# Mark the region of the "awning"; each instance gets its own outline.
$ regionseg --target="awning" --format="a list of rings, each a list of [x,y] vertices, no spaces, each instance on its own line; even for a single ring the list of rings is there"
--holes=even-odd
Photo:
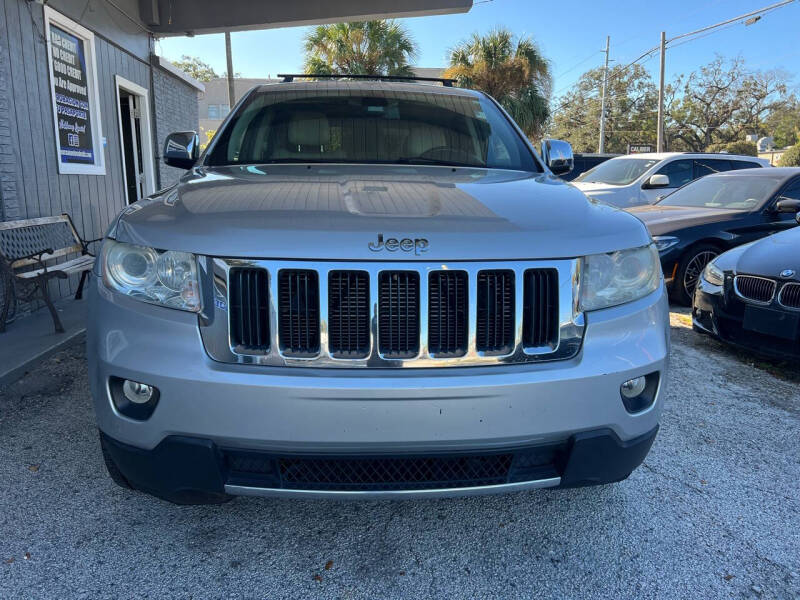
[[[472,6],[472,0],[299,0],[293,2],[268,0],[139,0],[140,17],[149,30],[160,36],[171,36],[260,29],[349,21],[445,14],[467,12]]]

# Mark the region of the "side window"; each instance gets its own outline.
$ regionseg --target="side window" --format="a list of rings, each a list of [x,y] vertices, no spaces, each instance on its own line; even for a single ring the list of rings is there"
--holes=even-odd
[[[731,162],[733,169],[737,170],[742,169],[755,168],[759,168],[762,166],[758,163],[752,162],[747,161],[733,160],[729,162]]]
[[[709,174],[727,171],[731,170],[730,162],[728,160],[712,159],[701,159],[695,161],[695,170],[694,179],[699,178]]]
[[[663,174],[668,176],[670,182],[668,188],[678,188],[693,180],[693,160],[675,160],[665,165],[655,173],[658,174]]]
[[[800,200],[800,179],[795,179],[782,191],[780,195],[782,198],[786,198],[796,200]]]

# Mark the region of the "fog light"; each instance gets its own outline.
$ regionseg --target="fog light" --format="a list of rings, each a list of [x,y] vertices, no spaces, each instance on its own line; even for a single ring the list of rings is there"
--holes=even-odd
[[[109,390],[112,401],[118,413],[123,416],[138,420],[146,420],[152,415],[160,399],[160,393],[158,387],[134,381],[112,376],[109,380]]]
[[[144,404],[148,402],[153,398],[154,390],[152,386],[145,384],[136,382],[129,380],[125,380],[123,384],[123,392],[127,400],[135,404]]]
[[[632,399],[637,397],[644,392],[646,385],[646,378],[642,376],[623,382],[620,388],[621,393],[624,398]]]

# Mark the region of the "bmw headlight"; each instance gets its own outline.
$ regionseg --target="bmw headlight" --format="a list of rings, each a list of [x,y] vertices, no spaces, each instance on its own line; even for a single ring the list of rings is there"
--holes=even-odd
[[[712,261],[707,264],[702,275],[704,280],[709,283],[718,286],[722,286],[724,283],[724,272]]]
[[[194,254],[176,251],[161,251],[148,247],[118,242],[108,239],[103,245],[102,259],[101,264],[104,283],[107,287],[142,301],[187,311],[198,312],[201,306],[199,291],[197,261]]]
[[[584,311],[598,310],[636,300],[649,294],[658,288],[661,275],[659,256],[654,244],[648,246],[605,254],[584,256],[580,287],[580,309]]]
[[[659,252],[663,252],[673,247],[679,243],[679,238],[672,236],[654,236],[653,238],[656,248]]]

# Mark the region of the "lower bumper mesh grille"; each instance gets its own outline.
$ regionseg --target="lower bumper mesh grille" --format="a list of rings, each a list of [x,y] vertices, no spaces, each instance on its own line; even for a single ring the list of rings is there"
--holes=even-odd
[[[481,454],[469,453],[445,455],[397,456],[333,456],[329,457],[277,456],[256,452],[234,450],[223,452],[228,477],[227,484],[282,489],[329,491],[376,491],[442,489],[476,487],[542,479],[559,476],[568,450],[565,443],[548,446]]]

